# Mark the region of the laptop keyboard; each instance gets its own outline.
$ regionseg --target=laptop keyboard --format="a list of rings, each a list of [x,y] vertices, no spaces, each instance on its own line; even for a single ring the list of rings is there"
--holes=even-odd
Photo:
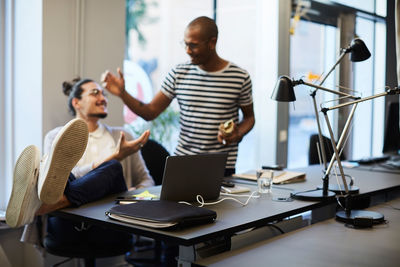
[[[381,164],[382,166],[394,169],[400,169],[400,156],[393,156],[388,159],[388,160]]]

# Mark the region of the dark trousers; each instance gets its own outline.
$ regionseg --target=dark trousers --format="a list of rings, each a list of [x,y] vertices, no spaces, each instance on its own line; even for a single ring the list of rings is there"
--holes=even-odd
[[[75,177],[71,172],[64,193],[73,206],[78,207],[84,204],[98,200],[108,195],[122,192],[127,190],[121,164],[117,160],[113,160],[105,162],[82,177],[77,179]]]

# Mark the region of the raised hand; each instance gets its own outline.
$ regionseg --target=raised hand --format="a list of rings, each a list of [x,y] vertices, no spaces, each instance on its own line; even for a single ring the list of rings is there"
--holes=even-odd
[[[146,142],[147,142],[150,135],[150,131],[146,130],[140,137],[134,140],[128,141],[126,141],[124,132],[121,132],[120,138],[116,148],[115,156],[114,158],[120,161],[127,157],[128,156],[140,150]]]
[[[118,77],[107,70],[101,75],[101,79],[102,85],[105,88],[112,94],[120,97],[125,90],[125,82],[123,74],[120,68],[118,68],[117,71],[119,75],[119,77]]]

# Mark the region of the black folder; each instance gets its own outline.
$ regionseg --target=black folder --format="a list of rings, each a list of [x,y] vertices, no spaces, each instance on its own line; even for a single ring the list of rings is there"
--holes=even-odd
[[[153,228],[178,228],[214,222],[217,216],[216,212],[211,210],[200,207],[190,205],[171,201],[161,200],[153,200],[151,201],[140,201],[140,202],[123,205],[113,207],[106,213],[111,219]]]

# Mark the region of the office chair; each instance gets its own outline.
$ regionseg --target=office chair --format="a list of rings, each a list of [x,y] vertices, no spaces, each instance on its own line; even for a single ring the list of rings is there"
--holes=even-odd
[[[145,162],[146,166],[154,180],[155,185],[161,185],[164,171],[166,158],[170,155],[168,151],[159,143],[155,140],[149,139],[143,147],[142,146],[141,153],[143,158]]]
[[[156,241],[138,236],[137,235],[134,244],[134,253],[131,255],[127,254],[126,261],[136,266],[168,266],[177,264],[174,258],[177,254],[177,247],[170,246],[163,244],[159,241]],[[141,150],[142,156],[149,171],[155,182],[155,185],[161,185],[164,171],[166,158],[171,154],[159,143],[155,140],[149,139]],[[145,254],[151,257],[143,257],[139,254]]]
[[[50,254],[62,257],[66,257],[69,258],[53,265],[54,266],[58,266],[75,258],[84,259],[84,266],[88,267],[92,267],[96,266],[96,259],[99,258],[112,257],[126,254],[128,252],[133,248],[133,238],[131,234],[121,232],[96,226],[92,226],[92,228],[86,231],[81,231],[79,239],[75,240],[72,242],[67,242],[59,240],[49,233],[43,238],[43,248]],[[107,232],[103,243],[101,238],[95,238],[95,242],[91,236],[94,234],[102,236],[107,230]],[[107,242],[108,236],[113,236],[115,241],[111,243]],[[39,224],[38,226],[39,230],[41,227]]]
[[[387,118],[385,124],[383,151],[381,152],[388,154],[398,154],[398,153],[400,149],[400,143],[399,110],[399,103],[397,102],[390,102],[389,105]]]
[[[314,134],[310,136],[309,143],[309,150],[308,159],[309,165],[318,164],[320,163],[317,147],[317,145],[319,142],[319,138],[318,134]],[[323,141],[326,154],[326,158],[328,162],[328,164],[334,154],[330,138],[323,136]],[[342,153],[340,157],[343,161],[345,158],[344,153]]]

